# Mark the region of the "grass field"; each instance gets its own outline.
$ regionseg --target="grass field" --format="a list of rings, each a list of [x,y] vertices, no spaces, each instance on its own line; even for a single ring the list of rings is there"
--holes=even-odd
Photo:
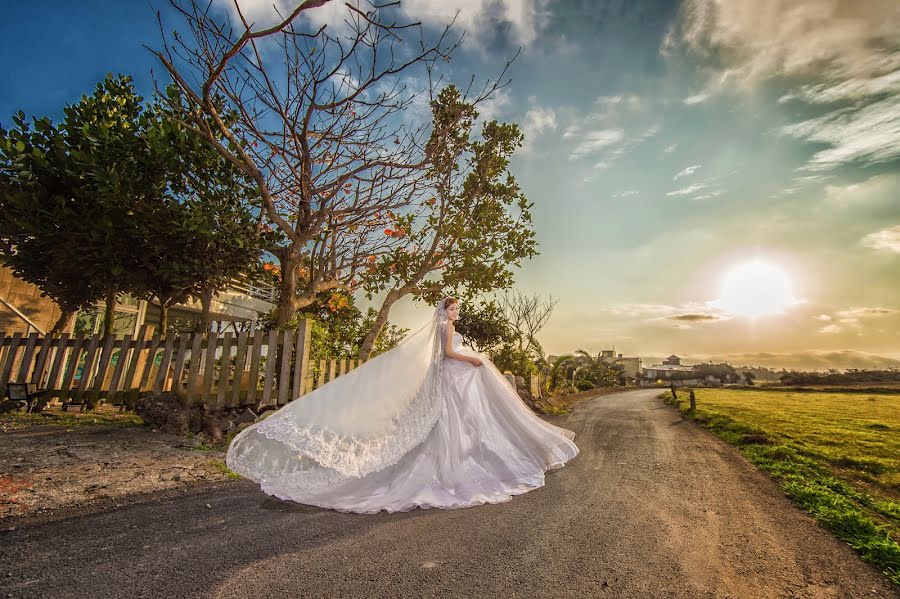
[[[814,391],[756,390],[737,390],[725,388],[695,389],[697,410],[690,415],[687,390],[679,390],[678,402],[672,402],[671,393],[664,394],[668,402],[676,404],[679,410],[739,448],[751,461],[774,477],[792,500],[859,552],[862,558],[879,568],[896,584],[900,586],[900,394]]]

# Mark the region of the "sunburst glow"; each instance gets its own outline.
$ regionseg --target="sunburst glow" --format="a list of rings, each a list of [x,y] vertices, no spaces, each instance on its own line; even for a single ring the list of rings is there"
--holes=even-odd
[[[714,304],[728,313],[754,317],[764,315],[781,314],[797,301],[793,295],[792,282],[788,274],[777,266],[758,260],[736,266],[728,272],[722,280],[720,290],[720,297]]]

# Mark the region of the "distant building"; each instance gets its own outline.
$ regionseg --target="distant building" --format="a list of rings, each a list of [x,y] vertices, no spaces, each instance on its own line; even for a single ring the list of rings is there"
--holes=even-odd
[[[647,368],[643,369],[644,378],[647,380],[662,380],[670,378],[676,373],[693,372],[693,366],[681,365],[681,358],[675,355],[671,355],[663,360],[662,364],[655,364]]]
[[[623,367],[623,374],[629,378],[637,378],[638,374],[642,372],[641,359],[638,357],[624,357],[622,353],[615,354],[615,350],[601,350],[600,360],[610,365],[617,364]]]

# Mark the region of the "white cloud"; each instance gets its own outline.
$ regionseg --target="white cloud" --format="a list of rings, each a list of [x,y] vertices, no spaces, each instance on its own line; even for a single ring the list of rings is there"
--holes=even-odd
[[[704,102],[711,97],[709,93],[705,92],[697,94],[688,97],[683,100],[684,105],[693,105]]]
[[[861,240],[861,244],[876,250],[882,250],[896,253],[900,253],[900,225],[896,225],[867,235]]]
[[[690,195],[698,191],[705,189],[707,185],[701,184],[692,184],[688,186],[677,190],[675,190],[667,193],[666,195],[671,197],[684,196]]]
[[[779,104],[795,100],[817,105],[846,104],[818,117],[783,128],[780,133],[806,141],[831,146],[814,154],[807,166],[807,170],[825,170],[851,162],[877,163],[900,158],[900,52],[895,41],[900,38],[900,16],[893,1],[839,2],[832,0],[803,0],[760,2],[756,0],[685,0],[680,9],[678,18],[665,37],[662,51],[665,56],[683,49],[703,59],[708,75],[706,89],[684,101],[698,101],[702,96],[726,92],[751,90],[763,81],[775,77],[791,80],[813,80],[781,96]]]
[[[570,159],[575,160],[591,155],[608,146],[616,144],[625,138],[625,132],[620,129],[605,129],[601,130],[587,131],[579,135],[573,132],[572,127],[566,132],[565,137],[572,137],[577,136],[581,139],[570,155]]]
[[[479,40],[496,29],[498,23],[507,24],[513,33],[516,42],[523,45],[530,45],[549,21],[548,0],[442,0],[438,2],[431,0],[402,0],[401,7],[410,17],[431,24],[441,26],[455,17],[458,25]]]
[[[438,2],[431,0],[402,0],[398,10],[391,8],[392,14],[403,13],[409,21],[420,21],[427,26],[442,27],[453,21],[460,31],[465,30],[467,35],[480,45],[486,36],[493,36],[498,23],[507,25],[515,43],[527,46],[533,42],[549,21],[548,0],[442,0]],[[252,22],[257,22],[257,28],[272,25],[277,19],[276,10],[286,16],[297,4],[297,0],[239,0],[241,11]],[[343,30],[345,20],[350,16],[344,0],[333,0],[324,5],[304,12],[303,16],[316,26],[328,25],[330,29]],[[220,5],[224,6],[234,15],[234,0],[216,0]],[[350,2],[364,11],[370,10],[371,6],[358,0]]]
[[[832,111],[822,116],[781,128],[783,134],[807,141],[825,143],[831,146],[814,154],[805,169],[815,171],[826,170],[838,165],[856,161],[872,163],[878,163],[900,158],[900,98],[894,97],[871,103],[860,109],[852,107]]]
[[[526,113],[522,129],[525,137],[523,146],[523,150],[527,152],[534,149],[534,145],[538,137],[547,132],[553,131],[557,129],[557,119],[555,111],[550,108],[544,108],[539,106],[535,106]]]
[[[686,0],[680,8],[678,20],[667,34],[662,50],[668,53],[683,45],[700,55],[707,56],[723,52],[728,56],[728,66],[716,72],[713,81],[718,89],[733,85],[744,87],[751,86],[773,75],[817,75],[824,72],[842,79],[865,78],[883,74],[886,65],[890,65],[891,43],[900,37],[900,21],[897,17],[896,3],[889,0],[870,0],[865,2],[841,3],[831,0],[800,0],[764,2],[753,0]]]
[[[691,200],[695,201],[699,201],[714,198],[719,196],[723,194],[724,190],[720,189],[716,189],[693,197]]]
[[[667,154],[673,152],[678,147],[678,143],[674,143],[666,147],[663,151],[663,152]]]
[[[620,158],[637,146],[658,133],[661,129],[660,124],[653,121],[658,117],[644,110],[646,102],[636,95],[618,95],[616,96],[600,96],[594,102],[590,112],[567,127],[563,134],[563,139],[574,141],[574,147],[570,154],[570,160],[577,160],[589,156],[597,158],[592,168],[598,170],[609,168]]]
[[[701,165],[693,165],[688,167],[687,167],[678,173],[674,176],[673,181],[677,180],[682,177],[691,175],[699,169],[701,168]]]
[[[900,55],[888,58],[893,64],[891,68],[897,69],[884,75],[868,79],[853,78],[836,84],[820,84],[803,86],[797,90],[779,98],[778,103],[785,103],[791,100],[800,100],[812,104],[826,104],[848,100],[853,101],[877,95],[894,94],[900,92]]]
[[[612,197],[616,199],[623,199],[629,197],[636,196],[641,193],[637,190],[632,189],[630,190],[626,190],[619,193],[613,195]]]
[[[476,130],[480,130],[481,124],[496,120],[500,120],[503,113],[507,110],[511,103],[509,92],[504,89],[499,89],[486,100],[477,105],[478,117],[476,124]]]
[[[837,325],[832,324],[822,327],[820,330],[821,333],[830,334],[836,334],[842,331],[842,328]]]

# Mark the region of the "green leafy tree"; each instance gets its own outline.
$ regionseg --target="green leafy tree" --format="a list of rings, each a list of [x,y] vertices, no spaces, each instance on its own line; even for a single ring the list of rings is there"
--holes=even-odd
[[[392,224],[384,233],[403,242],[380,256],[369,256],[369,271],[362,282],[369,297],[379,292],[386,292],[373,327],[363,344],[362,353],[367,355],[396,302],[409,294],[416,300],[435,301],[447,291],[464,291],[467,296],[510,286],[513,282],[512,267],[537,254],[529,202],[508,169],[510,156],[521,145],[523,137],[517,125],[492,121],[484,125],[479,138],[473,130],[477,113],[473,102],[467,101],[453,85],[443,89],[432,102],[433,130],[426,152],[432,159],[426,174],[431,190],[414,208],[404,213],[387,212]]]
[[[47,118],[35,119],[31,127],[20,112],[14,118],[14,130],[0,130],[0,190],[3,194],[0,227],[4,261],[23,279],[33,283],[61,306],[64,315],[53,329],[64,329],[74,312],[106,298],[105,332],[109,334],[117,294],[126,291],[160,302],[162,329],[166,327],[166,312],[173,303],[220,289],[231,277],[257,263],[264,235],[246,199],[253,195],[242,176],[211,147],[171,116],[153,107],[146,109],[127,77],[110,75],[96,87],[95,93],[64,109],[65,118],[58,128]]]
[[[67,318],[76,310],[105,297],[107,301],[107,327],[112,322],[111,313],[117,293],[128,286],[131,277],[135,272],[132,249],[139,238],[132,237],[133,203],[150,195],[161,165],[151,160],[136,131],[141,125],[142,113],[141,98],[134,93],[129,77],[109,77],[98,85],[94,93],[65,108],[63,122],[56,128],[48,118],[34,119],[30,128],[22,112],[14,116],[14,130],[1,132],[5,188],[15,190],[5,196],[3,235],[7,247],[5,258],[18,276],[41,287],[43,292],[58,302]],[[62,317],[54,328],[58,330],[64,323]]]
[[[507,342],[493,349],[489,353],[490,359],[501,372],[509,371],[515,375],[521,376],[527,380],[529,376],[538,372],[538,368],[534,361],[532,352],[519,349],[515,343]]]
[[[509,323],[506,319],[502,308],[494,300],[486,301],[482,300],[476,305],[472,302],[467,302],[460,314],[460,318],[455,324],[455,330],[461,334],[465,343],[477,351],[482,352],[487,352],[503,343],[511,343],[514,339],[514,334]]]
[[[165,192],[160,202],[163,209],[155,212],[147,222],[158,230],[147,236],[149,251],[145,252],[141,280],[143,294],[156,299],[161,308],[161,329],[166,329],[168,307],[192,297],[199,299],[203,309],[194,329],[199,332],[209,330],[210,310],[214,294],[228,286],[232,279],[245,274],[257,275],[262,249],[274,243],[275,236],[263,226],[255,184],[239,169],[222,157],[213,146],[181,123],[187,108],[179,100],[180,92],[176,86],[167,88],[168,103],[153,106],[155,119],[146,132],[148,143],[166,164]],[[232,121],[236,117],[226,114]]]

